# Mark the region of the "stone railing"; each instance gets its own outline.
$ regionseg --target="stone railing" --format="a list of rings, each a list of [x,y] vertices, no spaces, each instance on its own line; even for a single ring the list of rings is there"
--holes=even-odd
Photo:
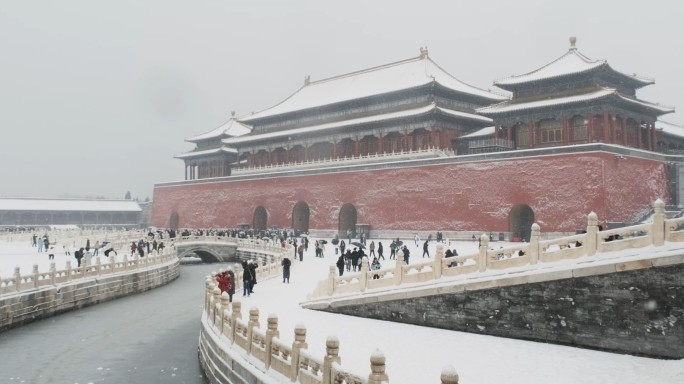
[[[406,283],[421,283],[447,276],[453,276],[480,273],[490,270],[501,270],[532,265],[539,263],[559,261],[594,255],[598,252],[608,252],[652,246],[662,246],[665,241],[676,242],[684,242],[684,218],[665,219],[664,204],[659,198],[654,204],[655,212],[651,223],[601,231],[599,231],[597,215],[593,212],[588,215],[588,222],[585,233],[551,240],[541,240],[540,226],[533,223],[530,242],[498,249],[489,249],[489,235],[484,234],[480,237],[481,245],[479,253],[445,258],[443,245],[438,245],[434,260],[407,265],[398,261],[394,267],[371,271],[367,259],[363,258],[360,272],[339,276],[334,265],[330,266],[328,278],[320,282],[314,292],[310,294],[309,299],[315,299],[338,294],[361,293],[368,290],[400,285]],[[403,260],[403,254],[400,250],[397,255],[398,260]],[[374,279],[374,275],[378,275],[379,279]]]
[[[283,383],[320,384],[344,383],[351,384],[374,384],[389,383],[389,378],[385,371],[385,357],[382,352],[376,350],[370,357],[371,372],[365,377],[346,370],[341,364],[339,340],[332,335],[326,339],[326,354],[321,357],[309,353],[306,340],[307,328],[298,324],[293,331],[293,340],[290,344],[282,339],[278,327],[278,317],[274,313],[268,316],[265,330],[260,329],[259,308],[250,308],[247,320],[243,320],[241,301],[230,302],[227,294],[220,291],[216,284],[215,275],[210,275],[205,282],[205,306],[202,316],[202,330],[200,340],[200,360],[210,384],[230,383],[229,377],[236,375],[234,364],[225,364],[225,360],[241,359],[244,363],[255,367],[263,376],[269,370],[281,375]],[[454,368],[450,366],[443,369],[441,376],[441,384],[458,384],[458,376]],[[269,374],[270,380],[260,380],[257,373],[250,373],[250,380],[242,379],[251,382],[273,382],[274,373]],[[227,356],[230,350],[240,350],[233,356]],[[249,370],[240,369],[242,375],[246,375]]]
[[[79,267],[72,267],[71,261],[67,261],[64,269],[57,270],[55,263],[51,263],[48,271],[39,271],[38,265],[34,265],[30,274],[22,274],[19,267],[15,268],[13,276],[9,278],[0,278],[0,296],[7,294],[20,293],[45,287],[76,282],[81,279],[106,276],[121,273],[132,273],[153,266],[177,260],[176,252],[170,251],[159,255],[151,255],[141,258],[136,255],[130,258],[126,255],[120,257],[110,257],[103,263],[101,257],[93,257],[94,263],[90,265],[83,265]]]
[[[402,160],[444,157],[453,156],[455,152],[445,149],[430,147],[432,148],[420,149],[412,151],[389,152],[338,158],[305,161],[263,166],[236,168],[230,172],[234,175],[242,175],[260,173],[286,171],[324,167],[349,165],[360,164],[366,164],[370,162],[378,162]]]

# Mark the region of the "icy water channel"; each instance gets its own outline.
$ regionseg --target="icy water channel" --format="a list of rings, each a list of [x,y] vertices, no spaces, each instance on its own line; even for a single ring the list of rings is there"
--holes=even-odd
[[[204,277],[213,270],[219,268],[217,264],[181,265],[181,275],[177,280],[165,286],[143,293],[77,310],[0,333],[0,383],[62,384],[115,383],[185,383],[189,384],[204,383],[197,357],[199,321],[203,304]]]

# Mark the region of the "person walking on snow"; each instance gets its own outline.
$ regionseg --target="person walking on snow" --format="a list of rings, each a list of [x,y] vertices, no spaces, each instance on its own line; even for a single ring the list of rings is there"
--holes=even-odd
[[[428,259],[430,257],[428,249],[428,241],[430,240],[426,240],[423,245],[423,253],[422,257],[425,257],[427,255]]]
[[[291,261],[286,257],[282,260],[281,264],[283,268],[283,283],[287,282],[289,285],[290,271]]]
[[[372,256],[376,256],[375,251],[375,244],[372,240],[369,246],[369,257]]]

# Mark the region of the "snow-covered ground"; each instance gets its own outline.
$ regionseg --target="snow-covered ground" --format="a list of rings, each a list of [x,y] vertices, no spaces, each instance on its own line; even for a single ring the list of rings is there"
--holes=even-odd
[[[324,258],[315,258],[313,246],[309,247],[303,262],[293,261],[290,284],[285,284],[278,278],[258,282],[253,295],[243,298],[240,292],[233,298],[243,302],[243,318],[251,307],[260,308],[261,327],[265,329],[265,319],[270,314],[278,314],[281,339],[288,343],[293,340],[295,324],[306,324],[308,349],[316,356],[324,356],[326,338],[330,335],[339,336],[342,367],[363,376],[368,376],[371,355],[377,348],[385,354],[387,361],[387,372],[392,384],[438,383],[442,367],[453,364],[464,384],[518,384],[609,383],[632,384],[684,383],[684,360],[662,360],[637,357],[548,344],[464,333],[333,314],[303,309],[298,305],[314,288],[319,280],[326,278],[329,266],[337,260],[332,246],[328,243]],[[49,267],[46,253],[38,254],[27,241],[0,244],[0,277],[10,277],[15,265],[20,265],[23,273],[27,273],[35,262],[42,270]],[[477,242],[454,242],[449,248],[456,248],[460,255],[476,252]],[[411,239],[405,243],[411,247],[411,263],[420,262],[422,253],[422,242],[417,248]],[[64,254],[56,254],[57,269],[62,269],[67,258]],[[651,249],[663,255],[682,245]],[[385,258],[389,255],[389,242],[383,241]],[[632,257],[628,251],[610,257]],[[383,267],[391,267],[394,261],[382,261]],[[506,244],[494,242],[490,247],[497,248]],[[434,256],[435,242],[430,245],[430,254]],[[204,286],[204,281],[197,281],[198,286]],[[217,264],[217,269],[225,266]]]

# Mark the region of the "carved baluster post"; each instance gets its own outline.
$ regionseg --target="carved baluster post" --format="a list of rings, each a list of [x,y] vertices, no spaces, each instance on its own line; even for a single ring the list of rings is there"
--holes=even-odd
[[[16,291],[20,291],[21,289],[21,280],[20,267],[16,266],[14,270],[14,279],[15,289]]]
[[[216,287],[212,288],[211,295],[209,303],[208,319],[213,325],[214,321],[215,306],[219,299],[220,295],[220,290],[219,288],[215,286]]]
[[[113,251],[111,252],[110,253],[110,262],[110,274],[111,274],[115,273],[116,267],[116,260],[117,256],[115,255]]]
[[[438,279],[441,278],[442,274],[442,268],[443,264],[442,262],[444,258],[444,245],[442,244],[438,244],[436,248],[436,252],[434,261],[433,266],[433,271],[434,279]]]
[[[232,310],[230,322],[231,328],[231,332],[229,336],[230,340],[234,342],[235,335],[235,331],[236,323],[237,319],[242,319],[241,308],[241,302],[239,301],[234,301],[232,304]]]
[[[592,256],[596,254],[598,246],[598,218],[596,212],[591,212],[588,216],[588,221],[584,244],[585,250],[587,256]]]
[[[403,280],[403,272],[404,258],[404,254],[403,250],[398,250],[396,253],[395,274],[394,272],[395,278],[395,284],[397,285],[401,285]]]
[[[538,262],[540,254],[540,243],[539,245],[540,237],[540,227],[537,223],[533,223],[531,227],[530,247],[529,264],[535,264]]]
[[[267,318],[267,327],[265,344],[266,354],[266,362],[265,360],[266,369],[270,368],[272,354],[271,353],[272,339],[275,337],[279,337],[278,324],[278,319],[277,315],[273,314],[269,314]]]
[[[226,321],[226,313],[228,313],[228,318],[229,316],[229,311],[228,311],[230,304],[230,298],[227,292],[223,292],[221,295],[220,299],[221,303],[221,309],[218,315],[220,316],[220,326],[221,334],[224,334],[225,325]]]
[[[34,288],[38,288],[39,286],[39,273],[38,266],[39,265],[35,264],[33,266],[32,276],[33,274],[33,284]]]
[[[329,274],[328,279],[327,290],[326,294],[331,297],[334,293],[336,284],[335,285],[335,280],[337,276],[337,268],[335,265],[331,265],[329,269]]]
[[[102,265],[101,264],[101,260],[99,256],[96,259],[96,271],[98,276],[102,275],[101,274],[101,269]]]
[[[361,265],[361,269],[360,274],[361,276],[359,280],[360,286],[360,291],[364,293],[366,289],[368,284],[368,278],[369,266],[368,257],[364,256],[362,259]]]
[[[205,303],[204,307],[206,312],[209,313],[210,303],[211,292],[212,292],[215,286],[215,281],[211,276],[207,276],[205,280]]]
[[[125,255],[123,257],[124,271],[128,270],[128,259],[127,255],[123,254]]]
[[[71,281],[72,277],[72,271],[71,262],[69,259],[66,263],[66,279],[67,281]]]
[[[376,351],[372,354],[370,359],[371,367],[371,373],[368,378],[368,384],[381,384],[390,382],[388,376],[385,371],[387,366],[385,364],[386,360],[384,355],[381,351],[376,349]]]
[[[443,367],[442,370],[440,377],[441,381],[441,384],[458,384],[459,380],[459,377],[454,367],[450,365]]]
[[[655,246],[661,246],[664,244],[665,236],[665,214],[664,210],[665,206],[664,202],[660,199],[657,199],[654,204],[654,213],[651,232],[652,236],[652,244]]]
[[[252,343],[253,328],[260,328],[259,317],[259,309],[253,306],[249,311],[249,317],[247,333],[247,353],[251,355]]]
[[[293,382],[297,380],[298,373],[299,369],[299,358],[301,349],[307,349],[306,336],[307,331],[305,326],[300,323],[295,326],[294,334],[294,340],[292,344],[291,367],[290,378]]]
[[[54,261],[50,263],[50,283],[51,285],[55,285],[56,283],[56,265]]]
[[[479,272],[483,272],[487,270],[488,264],[489,263],[487,251],[488,251],[489,236],[486,234],[482,234],[480,238],[479,258],[478,259]]]
[[[322,374],[323,380],[323,384],[332,384],[332,363],[335,362],[339,364],[341,363],[341,359],[339,355],[339,339],[335,336],[331,336],[333,335],[327,337],[326,344],[326,355],[324,358]]]

